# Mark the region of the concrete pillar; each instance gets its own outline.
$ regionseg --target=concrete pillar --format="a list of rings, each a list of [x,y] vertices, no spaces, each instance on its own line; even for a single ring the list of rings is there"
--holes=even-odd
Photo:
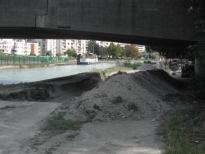
[[[205,57],[201,58],[196,58],[195,56],[195,71],[196,75],[201,75],[205,74]]]

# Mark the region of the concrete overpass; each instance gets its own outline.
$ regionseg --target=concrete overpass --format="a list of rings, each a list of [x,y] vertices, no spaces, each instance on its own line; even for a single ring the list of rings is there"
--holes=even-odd
[[[178,47],[184,47],[197,41],[196,32],[194,27],[195,18],[194,14],[188,13],[189,3],[187,0],[0,0],[0,38],[55,38],[92,39],[112,41],[135,43],[149,45],[160,45]]]

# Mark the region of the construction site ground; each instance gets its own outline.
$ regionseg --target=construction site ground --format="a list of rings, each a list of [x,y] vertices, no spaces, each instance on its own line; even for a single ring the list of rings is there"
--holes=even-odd
[[[0,89],[0,154],[24,154],[28,153],[33,154],[99,154],[161,154],[166,146],[163,136],[156,135],[165,114],[169,111],[174,109],[179,100],[169,100],[163,99],[168,95],[181,95],[180,88],[184,84],[173,78],[173,75],[168,75],[165,71],[154,69],[153,65],[149,64],[144,64],[137,69],[129,72],[117,72],[103,78],[97,74],[80,74],[72,76],[38,82],[30,84],[23,84],[10,86],[6,86]],[[65,113],[65,119],[70,119],[74,121],[82,121],[83,123],[80,129],[75,131],[67,130],[57,134],[50,131],[46,132],[42,130],[50,118],[58,114],[60,112]],[[74,134],[74,138],[70,139],[66,136]]]

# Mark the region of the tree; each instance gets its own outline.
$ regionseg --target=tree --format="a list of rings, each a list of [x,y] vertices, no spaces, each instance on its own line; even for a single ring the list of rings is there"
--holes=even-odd
[[[90,54],[88,53],[93,53],[97,55],[100,55],[100,48],[98,44],[97,44],[95,40],[90,40],[88,43],[87,53]]]
[[[114,43],[110,43],[109,48],[108,46],[107,51],[110,57],[111,55],[113,59],[114,56],[115,58],[116,45]]]
[[[123,52],[123,48],[118,44],[119,45],[115,45],[114,43],[111,43],[109,47],[107,49],[108,54],[110,55],[114,58],[119,58],[120,57],[122,52]]]
[[[76,57],[77,55],[77,54],[75,49],[68,49],[67,48],[66,53],[69,57]]]
[[[59,52],[57,52],[56,55],[57,57],[61,57],[63,55]]]
[[[119,58],[120,57],[122,52],[123,52],[123,48],[118,44],[118,45],[113,44],[115,43],[110,43],[110,45],[107,49],[108,54],[112,56],[112,58]]]
[[[51,56],[51,51],[49,50],[47,51],[46,52],[46,56]]]
[[[126,57],[126,53],[125,48],[122,48],[121,57],[122,58]]]
[[[91,40],[88,42],[87,53],[93,53],[94,51],[94,47],[96,43],[96,41],[95,40]]]
[[[144,51],[140,53],[140,56],[146,58],[148,55],[149,54],[145,51]]]
[[[120,57],[123,51],[123,48],[118,44],[117,43],[115,54],[116,57]]]
[[[137,48],[136,49],[134,45],[126,45],[125,48],[126,57],[129,57],[134,58],[138,56],[139,56],[139,50]]]
[[[30,56],[36,56],[36,54],[32,53],[30,53]]]
[[[108,55],[107,51],[107,47],[100,46],[99,48],[99,52],[101,56],[101,58],[102,58]]]

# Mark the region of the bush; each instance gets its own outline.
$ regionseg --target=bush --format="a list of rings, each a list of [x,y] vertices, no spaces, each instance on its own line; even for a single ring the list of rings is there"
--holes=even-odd
[[[205,80],[203,75],[203,77],[199,76],[195,76],[194,80],[193,81],[193,86],[194,96],[196,100],[204,100],[205,98]]]
[[[48,120],[47,124],[43,130],[51,130],[56,131],[60,133],[61,133],[67,130],[76,130],[80,129],[82,122],[69,120],[66,120],[64,117],[66,113],[64,112],[60,112],[55,116],[54,116]]]
[[[154,62],[147,60],[149,61],[144,61],[144,63],[152,64],[156,64],[156,62]]]

